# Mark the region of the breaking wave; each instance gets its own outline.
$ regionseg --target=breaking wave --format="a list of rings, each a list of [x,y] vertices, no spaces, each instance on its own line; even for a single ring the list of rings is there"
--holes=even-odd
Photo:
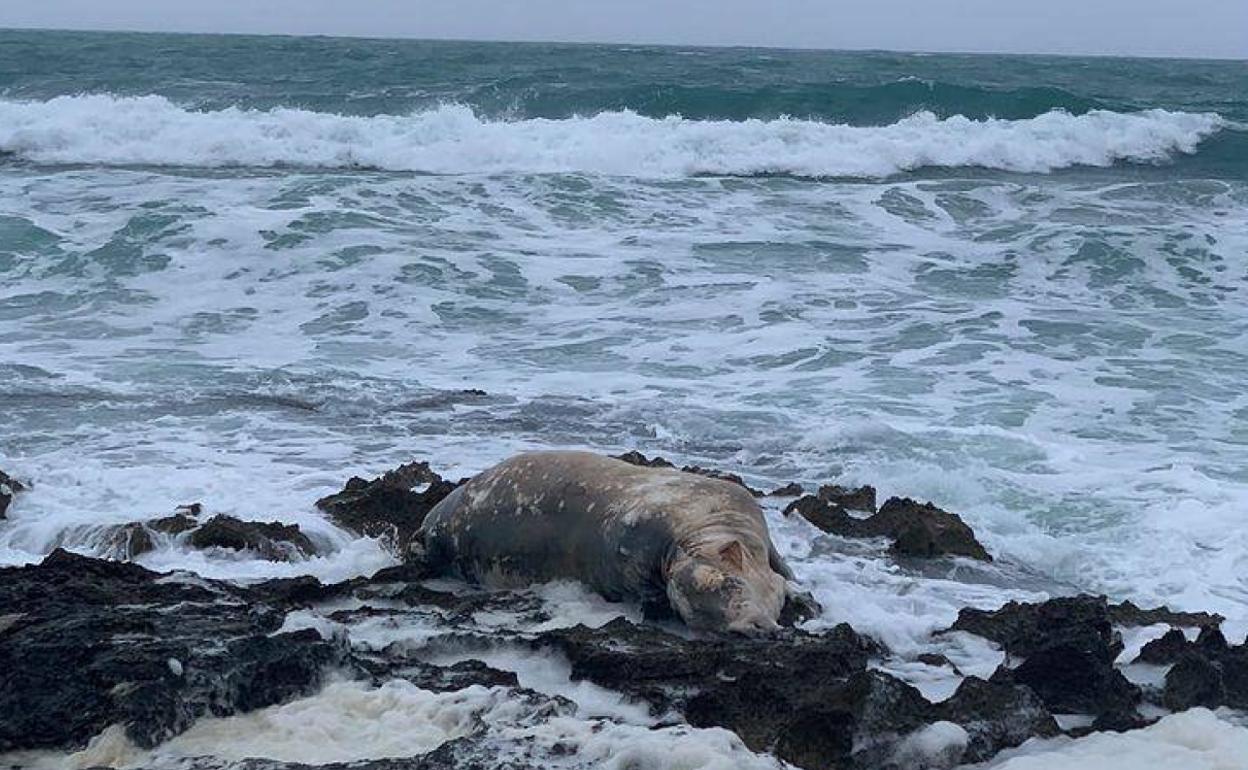
[[[1200,142],[1229,126],[1218,114],[1152,110],[1130,113],[1095,110],[1077,116],[1060,110],[1021,120],[944,118],[923,111],[884,126],[855,126],[797,119],[691,120],[675,116],[655,119],[624,110],[562,119],[486,120],[465,106],[449,105],[407,115],[348,116],[290,108],[193,111],[159,96],[81,95],[38,101],[0,101],[0,152],[37,164],[92,164],[126,166],[363,168],[436,174],[581,173],[652,177],[703,175],[775,175],[878,178],[922,168],[972,167],[1038,174],[1072,166],[1109,166],[1119,162],[1156,163],[1195,152]]]

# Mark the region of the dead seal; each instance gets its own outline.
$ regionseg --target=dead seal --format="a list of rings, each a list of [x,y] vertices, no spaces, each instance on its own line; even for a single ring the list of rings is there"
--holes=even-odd
[[[763,514],[753,497],[740,485],[670,469],[641,467],[587,452],[548,451],[521,454],[484,471],[455,490],[428,513],[421,530],[427,560],[434,568],[491,587],[516,587],[558,579],[576,579],[612,601],[638,600],[650,608],[671,608],[693,629],[755,634],[775,630],[786,600],[797,601],[806,612],[818,608],[807,595],[797,593],[791,584],[792,574],[772,545]]]

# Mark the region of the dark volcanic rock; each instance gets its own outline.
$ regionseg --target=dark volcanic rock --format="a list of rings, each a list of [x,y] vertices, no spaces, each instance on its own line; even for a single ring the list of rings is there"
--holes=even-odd
[[[838,487],[822,487],[819,496],[804,496],[783,509],[786,516],[797,512],[821,530],[844,537],[888,537],[893,539],[892,551],[900,555],[925,558],[943,555],[957,555],[988,561],[993,559],[976,539],[971,528],[956,515],[944,511],[929,503],[920,504],[908,498],[891,498],[870,518],[855,518],[838,500],[857,506],[874,506],[874,489],[866,487],[855,490],[844,490]]]
[[[155,546],[152,535],[147,526],[141,523],[133,522],[112,529],[109,534],[106,546],[110,555],[114,558],[125,560],[131,560],[138,556],[151,551]]]
[[[1052,737],[1060,732],[1058,725],[1042,701],[1027,687],[1001,681],[989,681],[969,676],[960,685],[952,697],[937,704],[938,718],[959,724],[966,730],[970,739],[965,753],[961,759],[965,764],[985,761],[1003,749],[1019,745],[1031,737]]]
[[[1011,656],[1026,657],[1047,648],[1063,643],[1078,649],[1094,650],[1101,659],[1111,663],[1122,649],[1121,637],[1113,630],[1105,598],[1085,595],[1052,599],[1038,604],[1010,602],[993,611],[968,608],[962,609],[949,631],[965,631],[997,642]]]
[[[361,534],[388,539],[400,556],[407,557],[426,514],[459,485],[443,479],[424,462],[414,462],[402,466],[370,481],[356,477],[349,480],[342,491],[317,501],[317,507],[329,514],[340,526]]]
[[[822,485],[815,494],[818,499],[849,510],[864,511],[872,513],[876,513],[876,489],[871,486],[864,486],[856,488],[847,488],[836,485]]]
[[[1147,643],[1142,648],[1137,660],[1141,662],[1162,665],[1176,662],[1189,647],[1188,639],[1180,629],[1171,629],[1162,636]]]
[[[644,467],[661,468],[672,468],[676,467],[672,463],[661,457],[649,458],[640,452],[635,450],[631,450],[620,455],[612,456],[615,458],[631,464]]]
[[[198,550],[215,547],[238,551],[251,551],[266,559],[274,561],[285,561],[313,555],[316,551],[314,544],[297,526],[272,522],[259,522],[245,521],[226,515],[216,515],[190,533],[187,543]]]
[[[1217,626],[1224,620],[1223,616],[1214,613],[1173,611],[1166,607],[1143,609],[1128,600],[1117,604],[1109,604],[1109,614],[1112,621],[1116,624],[1124,626],[1145,626],[1163,623],[1178,627],[1200,627]]]
[[[343,642],[326,642],[314,631],[278,634],[284,614],[266,605],[249,602],[241,589],[212,581],[163,576],[132,564],[91,559],[57,550],[38,565],[0,570],[0,615],[11,619],[0,632],[0,751],[47,748],[75,749],[109,725],[122,724],[131,741],[148,748],[178,733],[204,714],[224,715],[270,705],[315,691],[328,667],[343,665],[348,654]]]
[[[26,486],[14,478],[0,470],[0,520],[5,519],[7,511],[15,495],[26,490]]]
[[[1090,648],[1079,646],[1077,642],[1065,642],[1041,648],[1030,655],[1016,668],[1009,672],[1009,678],[1032,689],[1052,712],[1063,713],[1119,714],[1132,712],[1142,696],[1139,689],[1125,678],[1122,673],[1103,657],[1103,648],[1096,646]]]
[[[1238,646],[1229,645],[1218,626],[1204,626],[1195,641],[1188,641],[1179,630],[1172,630],[1162,637],[1149,643],[1142,649],[1139,660],[1158,664],[1175,663],[1166,675],[1163,703],[1166,707],[1176,710],[1198,706],[1213,708],[1224,706],[1240,709],[1248,708],[1248,642]]]
[[[1008,603],[998,610],[963,609],[951,629],[969,632],[998,642],[1012,658],[1023,657],[1024,661],[1012,670],[1003,668],[994,675],[994,680],[1016,682],[1032,689],[1052,712],[1089,713],[1121,721],[1122,715],[1133,714],[1142,693],[1113,666],[1122,648],[1122,642],[1110,619],[1109,607],[1104,597],[1084,596],[1054,598],[1039,604]]]
[[[1177,711],[1199,706],[1210,708],[1216,708],[1226,703],[1227,695],[1220,667],[1204,655],[1193,652],[1189,652],[1184,654],[1167,673],[1165,680],[1164,702],[1167,708]]]
[[[654,628],[616,620],[597,630],[580,627],[543,633],[533,644],[557,649],[571,662],[573,680],[586,679],[649,704],[656,715],[674,708],[696,727],[718,726],[732,730],[754,751],[767,751],[804,768],[892,767],[892,753],[906,734],[933,722],[946,719],[963,725],[972,738],[965,761],[978,761],[1036,735],[1056,735],[1057,727],[1041,701],[1028,689],[1014,683],[967,680],[954,697],[939,705],[927,702],[916,689],[888,675],[866,669],[868,658],[882,650],[844,624],[818,636],[793,630],[765,639],[727,637],[683,639]]]
[[[755,497],[763,497],[764,493],[760,490],[751,487],[737,474],[704,468],[697,466],[683,466],[680,471],[684,472],[725,481],[736,484],[742,487]]]
[[[773,497],[800,497],[804,492],[804,488],[800,484],[793,482],[772,491],[767,495]]]
[[[690,465],[679,469],[684,472],[722,480],[737,484],[744,488],[757,498],[765,496],[762,491],[751,487],[746,484],[742,477],[736,474]],[[636,450],[632,450],[619,455],[614,455],[613,458],[638,466],[656,468],[675,468],[674,464],[661,457],[649,458]]]
[[[192,530],[199,526],[199,521],[191,515],[179,508],[179,512],[169,516],[147,521],[146,526],[150,529],[164,534],[175,535]],[[195,510],[195,515],[199,514],[200,508],[196,503]]]

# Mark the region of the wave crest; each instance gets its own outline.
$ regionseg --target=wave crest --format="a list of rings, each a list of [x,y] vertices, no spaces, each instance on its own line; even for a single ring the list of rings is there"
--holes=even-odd
[[[923,111],[885,126],[854,126],[796,119],[690,120],[675,116],[657,119],[623,111],[563,119],[483,120],[469,108],[451,104],[408,115],[347,116],[295,109],[194,111],[157,96],[129,97],[88,95],[59,97],[43,102],[0,101],[0,150],[33,163],[218,167],[368,168],[438,174],[515,173],[585,173],[655,177],[780,174],[809,177],[883,177],[924,167],[979,167],[1007,171],[1040,173],[1073,166],[1109,166],[1119,162],[1162,162],[1180,153],[1193,154],[1201,141],[1227,126],[1217,114],[1153,110],[1131,113],[1096,110],[1078,116],[1059,110],[1022,120],[942,118]]]

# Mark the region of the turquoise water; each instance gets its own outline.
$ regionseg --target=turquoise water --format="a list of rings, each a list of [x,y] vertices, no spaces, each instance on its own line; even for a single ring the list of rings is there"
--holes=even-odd
[[[375,473],[415,455],[467,474],[523,447],[636,448],[740,471],[758,483],[840,481],[933,500],[966,516],[1008,568],[1052,586],[1220,612],[1248,624],[1248,301],[1248,68],[1245,63],[151,35],[1,32],[0,57],[0,467],[40,481],[0,529],[0,558],[25,562],[64,542],[91,551],[82,527],[159,512],[192,498],[239,515],[309,521],[311,501],[353,473]],[[253,574],[270,566],[191,562],[188,553],[146,557],[225,574]],[[345,574],[374,562],[349,549],[324,574]],[[910,608],[935,625],[955,604]]]

